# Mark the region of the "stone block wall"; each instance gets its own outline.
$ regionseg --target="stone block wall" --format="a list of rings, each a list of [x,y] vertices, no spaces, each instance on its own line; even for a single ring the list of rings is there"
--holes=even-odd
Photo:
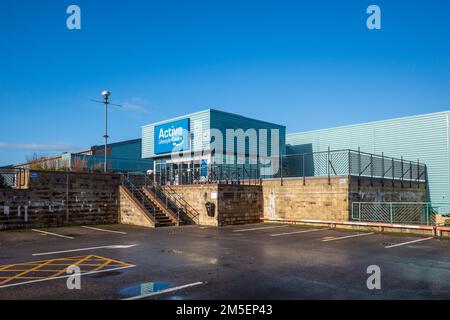
[[[198,212],[199,216],[198,222],[200,225],[221,226],[259,222],[262,216],[263,202],[261,186],[239,185],[198,184],[194,185],[170,186],[170,188],[180,195]],[[214,217],[209,216],[206,207],[207,202],[213,203],[215,208],[215,213]]]
[[[138,202],[131,196],[129,191],[125,187],[121,186],[119,188],[119,209],[120,223],[122,224],[138,226],[153,228],[155,226],[155,222],[146,214],[144,210]]]
[[[347,177],[332,177],[328,186],[328,178],[318,177],[307,178],[304,186],[302,178],[292,178],[284,179],[282,185],[279,179],[267,180],[263,180],[264,214],[265,219],[266,218],[329,220],[348,220],[349,208],[349,181]]]
[[[218,204],[219,210],[219,226],[255,223],[260,222],[263,212],[263,197],[262,186],[246,185],[219,185],[219,200]]]
[[[426,202],[426,184],[395,181],[378,179],[372,179],[365,177],[357,177],[339,176],[341,177],[331,177],[329,184],[327,177],[309,177],[305,179],[305,185],[302,178],[292,178],[284,179],[282,185],[280,179],[263,180],[264,208],[264,218],[320,220],[335,221],[349,221],[352,202]]]
[[[113,224],[119,222],[118,207],[118,187],[120,183],[120,176],[112,174],[79,173],[36,171],[30,171],[28,189],[17,190],[9,189],[0,189],[0,229],[9,229],[31,227],[41,227],[77,224]]]

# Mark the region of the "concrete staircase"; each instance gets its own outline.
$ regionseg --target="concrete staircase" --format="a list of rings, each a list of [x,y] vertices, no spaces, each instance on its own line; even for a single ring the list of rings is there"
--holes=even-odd
[[[175,226],[179,225],[179,221],[177,217],[170,209],[165,207],[157,198],[146,192],[143,186],[136,185],[128,179],[124,177],[122,184],[124,188],[128,191],[128,195],[133,198],[133,199],[153,222],[155,227],[162,227]]]

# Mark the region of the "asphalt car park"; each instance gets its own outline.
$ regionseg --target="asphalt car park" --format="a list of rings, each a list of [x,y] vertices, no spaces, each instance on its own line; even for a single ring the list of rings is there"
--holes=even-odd
[[[450,299],[450,241],[426,237],[357,231],[342,231],[333,229],[274,224],[256,224],[221,228],[192,226],[149,229],[123,225],[85,226],[0,232],[0,299],[174,299],[178,300],[209,299]],[[369,290],[367,286],[368,266],[378,266],[381,271],[381,290]],[[69,289],[67,283],[71,276],[65,271],[74,264],[81,271],[80,289]]]

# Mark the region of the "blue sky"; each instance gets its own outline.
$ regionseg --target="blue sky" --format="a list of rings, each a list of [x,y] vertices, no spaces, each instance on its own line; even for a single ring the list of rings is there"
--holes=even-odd
[[[112,100],[125,106],[120,110],[112,110],[110,114],[110,134],[113,141],[140,137],[140,127],[148,123],[209,108],[215,108],[286,125],[289,133],[450,109],[450,2],[445,0],[416,1],[372,0],[319,1],[249,0],[143,1],[139,0],[117,1],[84,0],[60,1],[28,1],[16,0],[0,2],[0,106],[1,110],[0,165],[21,161],[35,153],[48,155],[67,150],[79,149],[102,143],[103,127],[103,108],[88,100],[101,98],[99,93],[106,88],[112,92]],[[382,30],[371,31],[366,28],[366,8],[371,4],[380,5],[382,12]],[[70,31],[66,28],[66,9],[72,3],[81,7],[82,30]]]

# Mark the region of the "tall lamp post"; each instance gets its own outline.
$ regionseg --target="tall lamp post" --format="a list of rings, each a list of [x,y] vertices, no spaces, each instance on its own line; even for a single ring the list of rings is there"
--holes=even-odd
[[[108,108],[110,93],[108,90],[104,90],[102,93],[102,95],[104,99],[103,101],[105,106],[105,134],[104,136],[105,140],[104,159],[104,171],[106,174],[107,170],[107,154],[108,134]]]

